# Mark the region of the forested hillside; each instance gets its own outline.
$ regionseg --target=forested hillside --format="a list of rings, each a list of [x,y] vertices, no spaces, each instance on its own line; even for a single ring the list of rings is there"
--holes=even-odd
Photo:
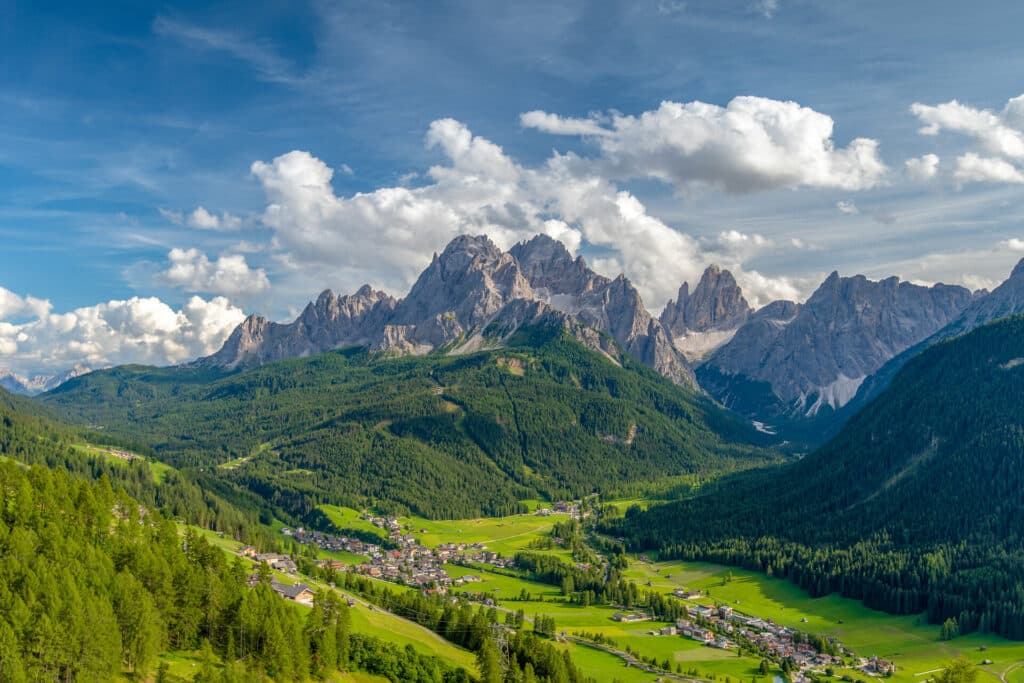
[[[669,556],[716,560],[786,576],[817,595],[838,591],[894,613],[926,612],[933,622],[957,618],[960,631],[985,630],[1024,639],[1024,552],[1020,547],[1024,522],[1024,362],[1024,317],[989,324],[963,337],[933,346],[908,363],[885,391],[823,448],[794,464],[766,471],[743,473],[714,483],[692,499],[629,514],[614,527],[639,547],[660,548]]]
[[[44,398],[47,404],[75,422],[102,427],[104,434],[134,442],[177,468],[205,471],[203,476],[236,490],[253,492],[273,506],[276,514],[303,518],[323,502],[448,518],[521,511],[520,499],[542,496],[555,500],[673,476],[705,477],[775,461],[776,456],[757,445],[764,437],[694,391],[674,385],[623,353],[617,361],[590,351],[555,330],[536,328],[517,333],[507,348],[474,354],[395,358],[357,348],[280,362],[229,375],[196,368],[121,367],[75,379]]]

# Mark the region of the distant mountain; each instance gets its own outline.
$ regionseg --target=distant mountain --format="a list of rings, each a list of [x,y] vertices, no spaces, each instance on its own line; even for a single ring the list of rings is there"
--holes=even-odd
[[[887,389],[848,422],[835,439],[792,465],[733,476],[707,488],[697,497],[625,519],[621,530],[639,546],[661,548],[672,555],[741,564],[790,578],[819,596],[837,590],[886,611],[911,614],[927,611],[933,623],[957,617],[962,631],[989,630],[1017,639],[1024,638],[1024,595],[1018,589],[1024,558],[1020,540],[1024,522],[1024,369],[1024,317],[1018,316],[978,327],[967,335],[931,345],[904,364]],[[1009,309],[990,301],[984,310],[1004,312]],[[1009,288],[1000,288],[999,298],[1006,302]]]
[[[753,312],[732,274],[713,265],[706,269],[694,291],[690,294],[688,282],[681,286],[676,300],[670,301],[661,314],[660,321],[669,332],[676,347],[691,361],[700,360],[730,340],[736,332],[747,320]]]
[[[196,362],[201,367],[243,368],[285,358],[302,357],[347,346],[365,346],[371,349],[416,354],[442,350],[453,354],[499,347],[524,323],[556,324],[590,349],[607,353],[606,335],[642,362],[677,383],[694,385],[693,372],[661,324],[648,313],[636,288],[622,275],[613,280],[592,272],[581,257],[574,260],[562,244],[542,234],[503,253],[485,236],[457,236],[425,269],[404,299],[398,300],[365,286],[353,295],[337,297],[328,289],[291,324],[279,324],[251,315],[232,334],[220,351]]]
[[[1007,280],[991,292],[976,292],[970,302],[956,318],[932,335],[892,358],[860,387],[855,397],[844,408],[839,417],[842,421],[855,414],[887,388],[895,374],[911,359],[933,344],[964,334],[990,322],[1014,315],[1024,314],[1024,258],[1011,271]]]
[[[0,369],[0,387],[11,393],[32,396],[49,391],[72,379],[92,371],[91,369],[77,364],[72,368],[61,373],[53,374],[38,374],[27,378],[16,374],[6,369]]]
[[[854,398],[861,384],[894,356],[925,339],[957,318],[972,301],[972,293],[963,287],[943,285],[924,287],[901,281],[895,277],[873,282],[862,276],[842,277],[834,271],[805,303],[776,302],[751,315],[730,341],[713,353],[696,372],[702,386],[724,404],[763,424],[796,423],[827,419]]]

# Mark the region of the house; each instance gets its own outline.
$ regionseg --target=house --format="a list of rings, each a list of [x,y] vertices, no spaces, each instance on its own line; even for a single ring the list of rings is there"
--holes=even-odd
[[[251,558],[255,558],[258,552],[255,547],[250,545],[246,545],[239,551],[242,556]]]
[[[709,643],[715,640],[714,634],[711,630],[700,627],[690,629],[690,638],[699,642]]]
[[[670,625],[662,628],[658,631],[659,635],[668,636],[673,636],[677,634],[677,630],[675,626]]]
[[[616,622],[632,623],[650,620],[650,618],[647,614],[637,613],[622,613],[616,612],[612,617]]]
[[[700,590],[696,590],[680,588],[673,592],[674,597],[682,599],[692,600],[701,597],[702,594]]]
[[[313,590],[308,586],[302,583],[291,585],[282,584],[276,581],[271,581],[271,588],[283,597],[307,605],[312,605],[315,596]]]

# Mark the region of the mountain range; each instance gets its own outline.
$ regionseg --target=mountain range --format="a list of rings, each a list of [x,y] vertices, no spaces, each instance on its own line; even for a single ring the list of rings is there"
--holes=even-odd
[[[696,386],[782,440],[794,439],[800,448],[820,442],[847,419],[862,387],[874,387],[873,376],[892,360],[941,334],[952,334],[1024,308],[1022,267],[1017,267],[1006,284],[991,294],[943,284],[925,287],[891,277],[876,282],[859,275],[845,278],[833,271],[806,302],[776,301],[754,311],[730,271],[711,265],[694,288],[685,282],[657,319],[646,308],[635,286],[623,275],[611,279],[593,272],[582,257],[573,258],[561,242],[540,234],[503,252],[485,236],[459,236],[434,258],[402,300],[364,285],[355,294],[339,296],[327,289],[291,323],[281,324],[251,315],[232,334],[219,352],[195,362],[199,367],[233,369],[350,346],[417,356],[439,350],[454,355],[500,347],[523,325],[555,325],[590,349],[614,359],[613,344],[678,384]]]
[[[503,253],[486,236],[459,236],[433,258],[404,299],[396,299],[367,285],[352,295],[338,296],[326,289],[293,323],[279,324],[251,315],[234,331],[220,351],[196,362],[199,366],[228,368],[247,367],[283,358],[306,356],[341,347],[357,345],[379,350],[420,355],[440,349],[455,354],[499,347],[524,324],[557,324],[582,344],[609,357],[610,338],[642,362],[679,384],[694,384],[693,373],[682,354],[677,351],[664,327],[648,313],[636,288],[623,275],[611,280],[590,270],[581,257],[573,259],[563,244],[541,234]]]
[[[37,395],[56,388],[65,382],[76,377],[89,373],[93,369],[80,365],[76,365],[70,369],[60,373],[52,374],[40,374],[29,377],[22,376],[5,369],[0,368],[0,387],[11,393],[32,396]]]

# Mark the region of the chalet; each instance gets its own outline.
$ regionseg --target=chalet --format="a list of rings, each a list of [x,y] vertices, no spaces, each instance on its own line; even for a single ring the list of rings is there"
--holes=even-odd
[[[689,600],[700,598],[702,594],[701,590],[696,590],[681,588],[674,590],[673,595],[678,598]]]
[[[711,630],[700,627],[697,627],[690,629],[689,637],[694,640],[700,642],[709,643],[715,641],[715,635]]]
[[[311,605],[315,596],[313,590],[308,586],[302,583],[291,585],[282,584],[276,581],[272,581],[271,588],[283,597],[302,604]]]
[[[246,545],[239,551],[242,556],[251,558],[255,558],[258,552],[255,547],[250,545]]]
[[[675,626],[669,625],[671,626],[666,626],[662,628],[658,631],[659,635],[666,636],[673,636],[677,634],[677,630]]]

